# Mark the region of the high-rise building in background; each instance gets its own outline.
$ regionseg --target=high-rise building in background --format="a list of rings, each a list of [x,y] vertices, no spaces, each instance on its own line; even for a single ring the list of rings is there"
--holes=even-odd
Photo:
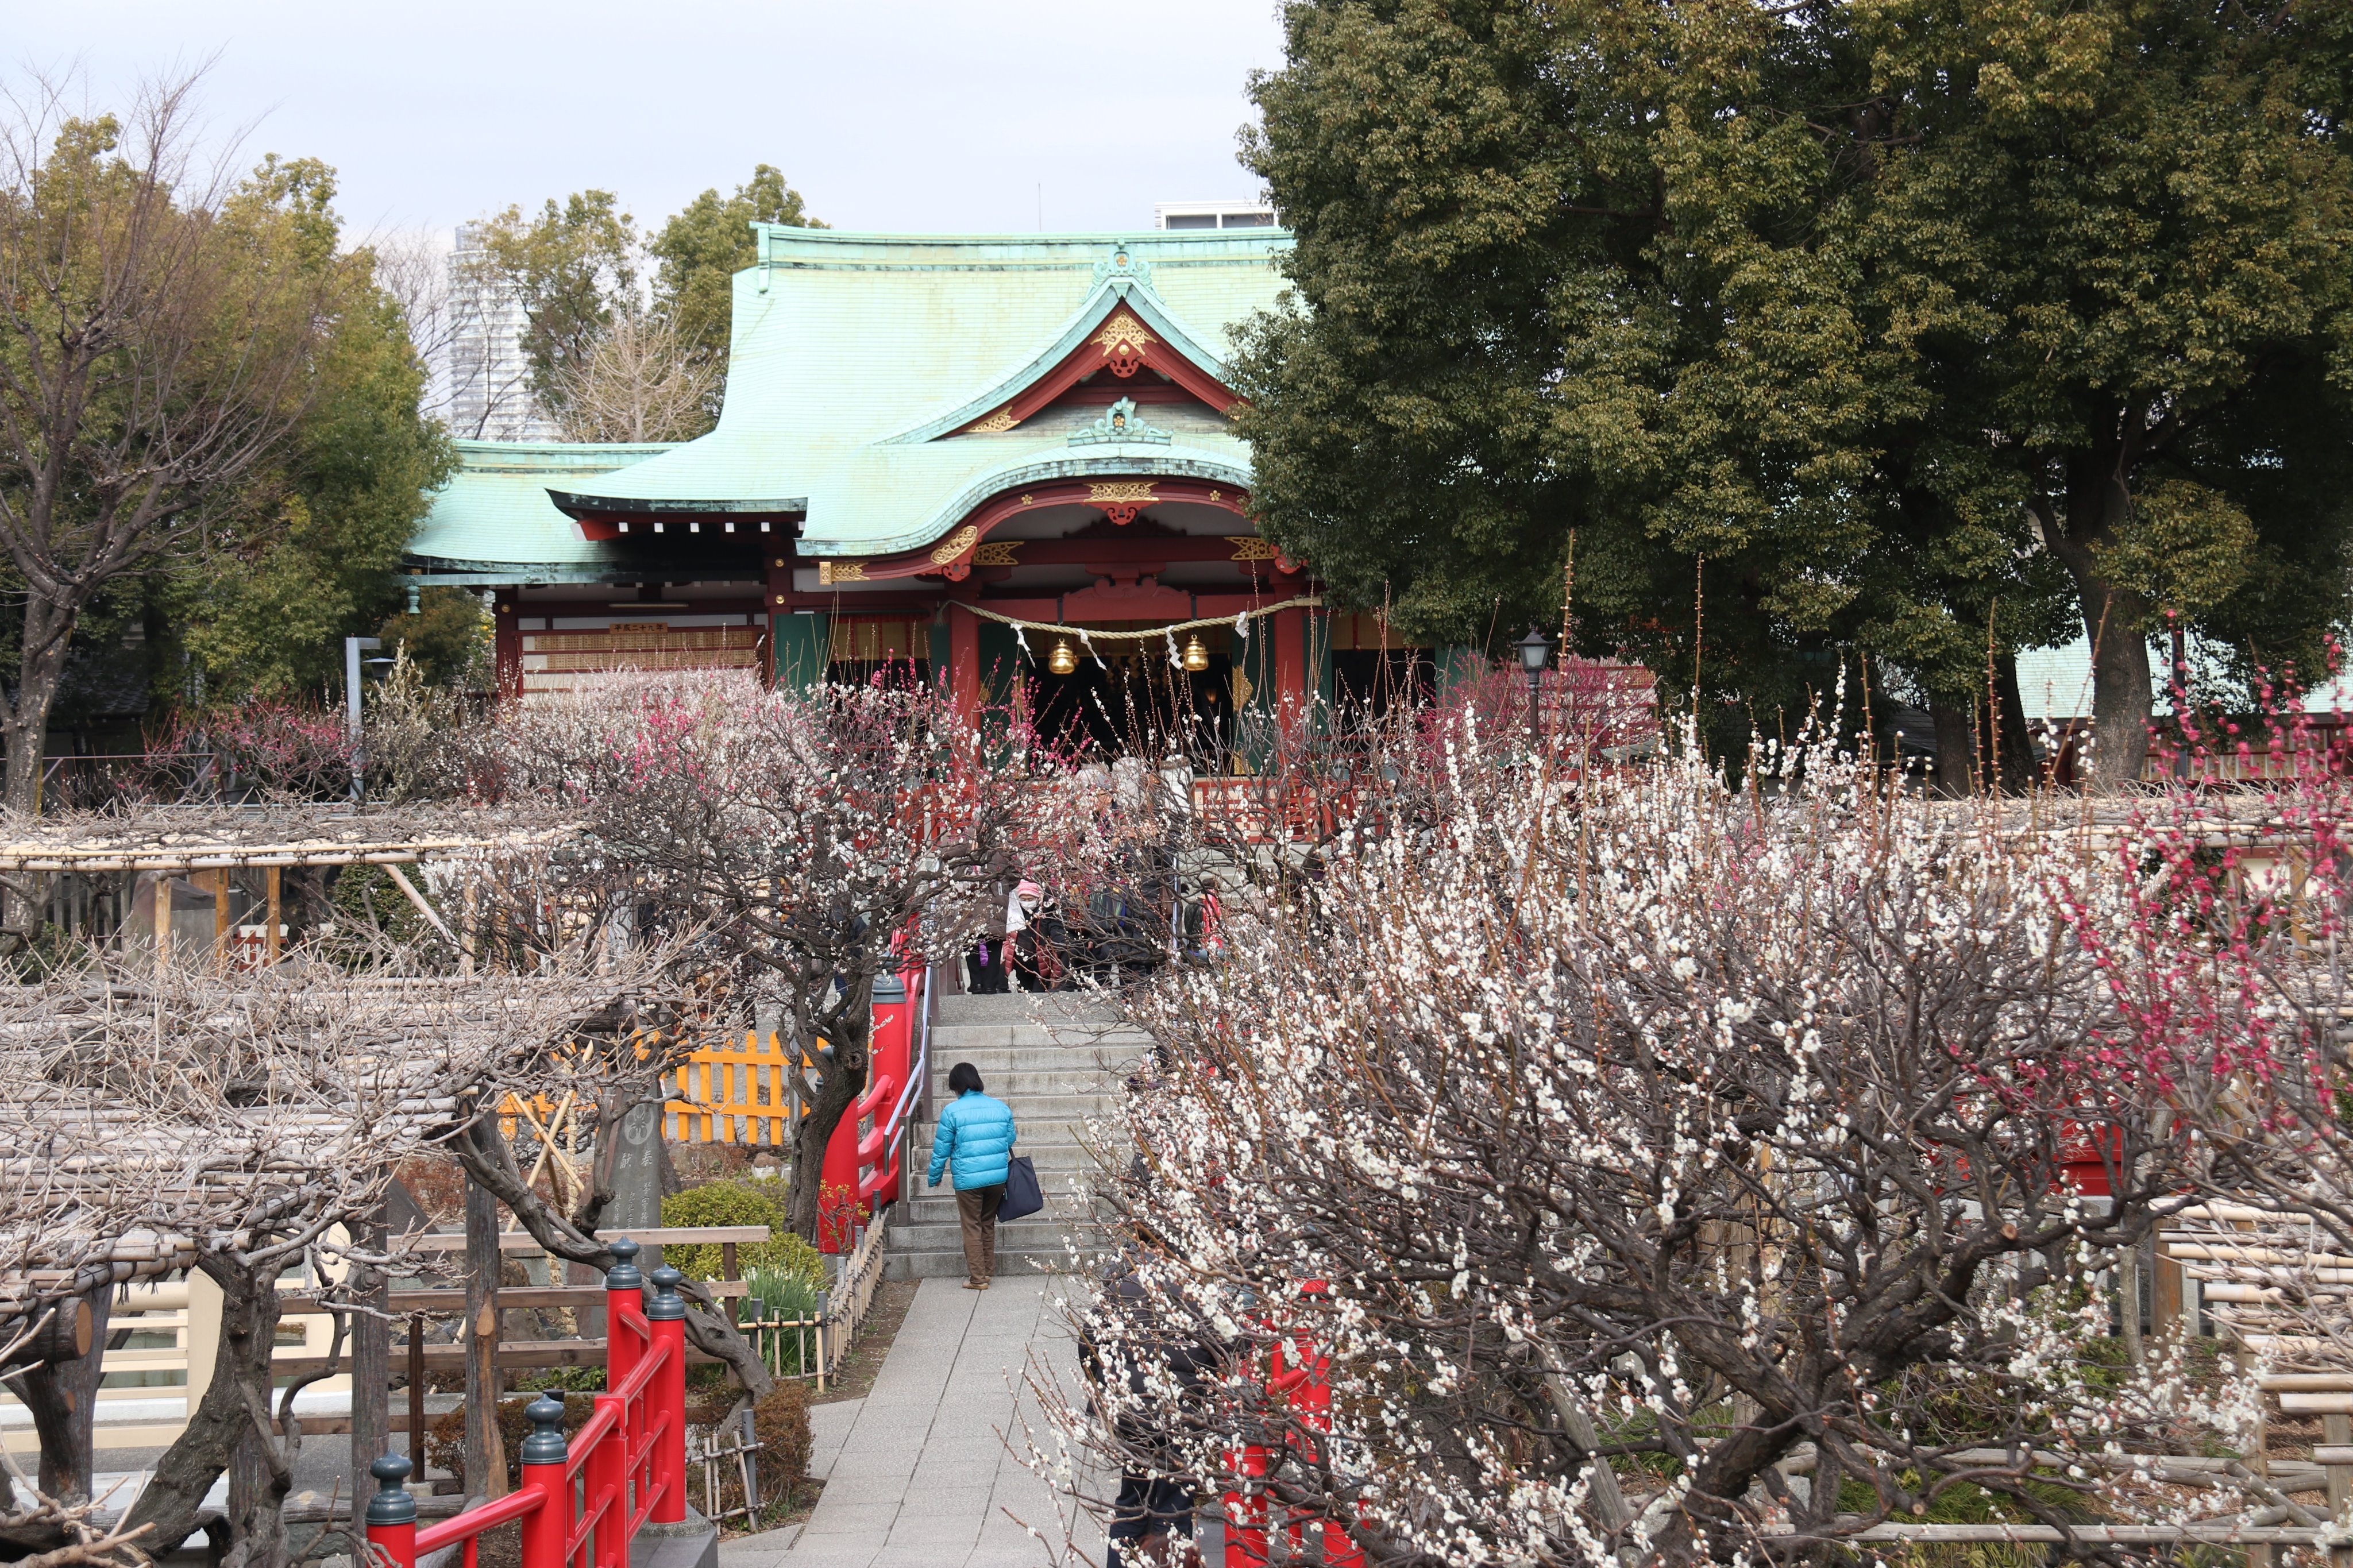
[[[530,366],[522,342],[526,317],[519,300],[483,269],[480,226],[469,224],[456,228],[456,247],[449,258],[450,332],[444,372],[448,383],[448,410],[451,431],[459,438],[509,441],[557,440],[560,432],[539,410],[529,387]]]
[[[1278,222],[1271,205],[1262,201],[1230,201],[1223,202],[1163,203],[1155,205],[1155,226],[1164,230],[1182,230],[1271,227]]]

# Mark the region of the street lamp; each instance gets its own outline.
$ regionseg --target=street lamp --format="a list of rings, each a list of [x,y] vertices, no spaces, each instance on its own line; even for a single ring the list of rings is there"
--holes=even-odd
[[[1541,679],[1551,655],[1551,645],[1539,630],[1532,626],[1526,636],[1514,645],[1527,682],[1528,699],[1528,729],[1531,746],[1535,745],[1538,736],[1538,707]]]
[[[362,731],[362,652],[375,651],[382,647],[381,638],[370,637],[347,637],[344,640],[346,688],[347,728],[353,749],[353,770],[350,798],[356,803],[361,797],[364,763],[360,749]]]

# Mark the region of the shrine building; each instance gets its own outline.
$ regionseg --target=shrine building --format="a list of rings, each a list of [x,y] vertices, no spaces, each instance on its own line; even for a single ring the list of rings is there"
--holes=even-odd
[[[1187,742],[1221,752],[1213,766],[1249,767],[1250,734],[1352,695],[1376,702],[1424,679],[1422,656],[1385,639],[1378,617],[1325,614],[1313,575],[1259,538],[1248,516],[1251,455],[1231,425],[1234,332],[1250,315],[1276,302],[1285,234],[1271,229],[1153,232],[1141,236],[898,237],[758,225],[758,261],[733,278],[733,347],[723,411],[712,432],[677,445],[459,442],[461,466],[409,545],[410,583],[488,590],[494,604],[498,679],[508,694],[554,691],[623,669],[754,668],[768,679],[861,679],[892,665],[946,684],[967,714],[1021,695],[1042,725],[1117,744],[1135,729],[1185,725]]]

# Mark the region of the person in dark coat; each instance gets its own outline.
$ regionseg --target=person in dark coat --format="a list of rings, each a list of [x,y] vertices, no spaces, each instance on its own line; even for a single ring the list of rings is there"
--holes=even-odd
[[[1215,1346],[1186,1329],[1165,1309],[1133,1267],[1123,1263],[1103,1286],[1101,1314],[1119,1322],[1115,1334],[1082,1333],[1079,1346],[1082,1367],[1100,1401],[1115,1382],[1125,1388],[1113,1422],[1128,1459],[1113,1510],[1106,1568],[1152,1562],[1178,1562],[1172,1547],[1193,1540],[1196,1481],[1183,1474],[1169,1428],[1185,1418],[1181,1404],[1198,1390],[1218,1359]],[[1174,1374],[1180,1391],[1176,1405],[1163,1405],[1150,1369],[1156,1361]]]

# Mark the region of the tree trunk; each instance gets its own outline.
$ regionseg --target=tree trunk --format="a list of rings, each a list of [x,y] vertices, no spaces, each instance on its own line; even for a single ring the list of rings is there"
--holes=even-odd
[[[2076,456],[2068,462],[2065,519],[2060,526],[2044,528],[2047,542],[2075,584],[2093,654],[2092,759],[2087,784],[2095,793],[2111,793],[2138,781],[2147,754],[2153,691],[2147,638],[2153,608],[2144,596],[2107,579],[2101,567],[2099,551],[2116,537],[2127,519],[2131,500],[2121,456],[2112,444]]]
[[[0,725],[6,745],[5,805],[13,811],[28,815],[37,812],[45,758],[47,723],[54,703],[76,614],[32,595],[25,606],[19,679],[15,698]],[[11,919],[10,930],[21,930]]]
[[[2008,794],[2022,793],[2032,785],[2039,766],[2033,749],[2033,738],[2024,713],[2015,653],[2004,650],[1997,655],[1994,666],[1994,692],[1999,742],[1998,771],[2001,789]]]
[[[871,974],[856,980],[828,1037],[834,1056],[825,1069],[810,1110],[800,1125],[788,1198],[790,1221],[797,1235],[817,1243],[823,1203],[823,1170],[828,1145],[849,1107],[866,1090],[871,1074]],[[814,1055],[815,1039],[799,1041],[802,1052]]]
[[[90,1498],[94,1463],[94,1413],[109,1330],[112,1289],[101,1288],[77,1300],[58,1304],[66,1330],[57,1349],[78,1353],[54,1355],[28,1369],[21,1378],[19,1391],[35,1424],[39,1441],[38,1484],[43,1492],[61,1501]]]
[[[493,1193],[550,1256],[587,1266],[603,1274],[614,1266],[611,1253],[592,1233],[565,1217],[526,1184],[492,1116],[474,1121],[451,1145],[471,1180]],[[725,1363],[752,1400],[766,1396],[776,1384],[751,1343],[698,1284],[689,1280],[682,1289],[690,1302],[685,1330],[692,1347]],[[618,1092],[604,1098],[596,1134],[600,1145],[612,1136],[623,1107],[634,1101],[631,1094]]]
[[[1938,794],[1956,798],[1971,795],[1977,788],[1975,716],[1970,706],[1950,702],[1933,693],[1930,698],[1930,713],[1936,728],[1937,784]]]
[[[248,1269],[216,1255],[206,1255],[198,1266],[223,1291],[218,1347],[212,1381],[179,1438],[164,1454],[125,1522],[129,1526],[153,1524],[153,1536],[140,1543],[152,1556],[162,1557],[198,1528],[198,1511],[205,1495],[224,1472],[246,1435],[255,1430],[254,1410],[266,1412],[271,1384],[269,1365],[279,1314],[276,1268]],[[258,1500],[264,1510],[274,1517],[283,1489]]]

